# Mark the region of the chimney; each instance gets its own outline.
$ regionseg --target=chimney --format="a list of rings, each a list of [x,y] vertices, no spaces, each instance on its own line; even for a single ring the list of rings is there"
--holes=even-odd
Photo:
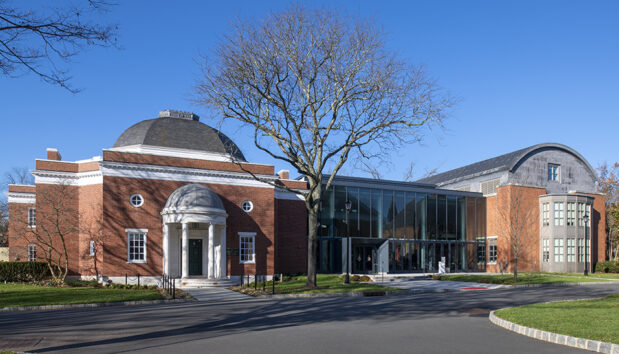
[[[55,148],[47,148],[47,160],[52,160],[61,161],[61,156],[57,149]]]
[[[276,174],[278,175],[280,179],[284,179],[288,180],[289,178],[289,170],[281,170]]]
[[[177,110],[173,110],[167,109],[169,110],[163,110],[159,112],[159,118],[173,118],[186,119],[190,120],[199,121],[199,116],[191,112],[186,112]]]

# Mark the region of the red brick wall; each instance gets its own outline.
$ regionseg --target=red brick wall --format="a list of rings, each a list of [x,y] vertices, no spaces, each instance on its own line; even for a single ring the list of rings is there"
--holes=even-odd
[[[83,186],[78,188],[79,198],[79,217],[80,221],[78,253],[79,261],[79,270],[81,275],[95,275],[93,258],[90,254],[90,241],[92,240],[105,242],[105,234],[101,233],[102,213],[102,185],[95,185]],[[102,259],[102,254],[97,254],[98,267],[101,263]]]
[[[107,276],[134,275],[138,273],[142,275],[160,275],[162,271],[162,232],[163,220],[160,214],[170,194],[188,182],[149,180],[115,177],[104,177],[103,196],[103,215],[106,232],[111,236],[104,249],[104,267],[103,274]],[[256,264],[239,264],[239,256],[227,256],[228,274],[232,275],[249,274],[273,274],[275,258],[274,253],[275,232],[274,197],[273,189],[269,188],[205,184],[219,195],[228,214],[226,243],[228,248],[239,248],[238,232],[256,232]],[[147,263],[143,264],[127,263],[127,239],[126,228],[139,228],[148,229],[147,240]],[[132,194],[141,194],[145,200],[143,206],[137,208],[130,205],[129,199]],[[239,207],[244,200],[251,200],[255,208],[247,214]]]
[[[27,261],[27,246],[31,238],[28,234],[27,219],[28,208],[35,207],[35,204],[9,203],[9,211],[10,219],[8,232],[9,242],[9,260],[13,262],[16,258],[20,261]]]
[[[307,213],[304,202],[299,200],[291,200],[275,199],[276,217],[276,244],[277,246],[276,251],[277,259],[275,270],[276,273],[304,273],[306,270],[307,246]]]
[[[34,185],[9,185],[8,188],[9,192],[13,192],[30,193],[35,193],[36,189]]]

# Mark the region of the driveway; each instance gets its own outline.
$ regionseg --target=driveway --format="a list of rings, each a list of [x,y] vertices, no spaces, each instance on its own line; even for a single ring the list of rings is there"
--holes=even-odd
[[[487,318],[489,310],[510,306],[547,301],[602,296],[612,293],[619,293],[619,283],[587,286],[507,289],[476,291],[413,294],[406,296],[273,299],[213,299],[203,302],[34,312],[0,313],[0,348],[36,352],[115,353],[124,352],[163,353],[202,353],[206,352],[229,353],[317,353],[356,353],[399,352],[444,353],[456,352],[495,353],[500,352],[575,353],[579,350],[539,341],[504,330],[489,323]]]

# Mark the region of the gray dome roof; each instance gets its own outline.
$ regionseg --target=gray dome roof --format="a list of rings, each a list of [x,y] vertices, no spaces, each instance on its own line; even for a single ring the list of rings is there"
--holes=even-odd
[[[217,209],[224,210],[224,205],[218,195],[209,188],[205,186],[197,184],[188,184],[177,189],[170,195],[165,205],[163,210],[171,209],[176,211],[185,210],[210,209]]]
[[[117,140],[113,147],[120,147],[134,145],[147,145],[164,147],[188,149],[223,154],[228,154],[241,161],[245,161],[243,154],[235,143],[225,135],[219,131],[201,122],[188,119],[176,118],[169,118],[168,117],[145,120],[133,125],[124,131]]]

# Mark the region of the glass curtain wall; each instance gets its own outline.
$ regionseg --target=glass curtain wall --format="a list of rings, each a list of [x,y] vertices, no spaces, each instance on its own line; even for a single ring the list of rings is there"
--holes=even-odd
[[[348,228],[351,239],[351,258],[364,261],[380,257],[379,246],[388,241],[388,272],[432,272],[438,270],[438,264],[444,257],[446,268],[453,272],[462,271],[479,271],[485,269],[485,254],[481,254],[485,248],[485,198],[433,193],[426,193],[395,190],[335,186],[326,192],[321,205],[319,237],[319,272],[337,273],[342,271],[342,238],[346,236],[347,227],[345,203],[349,199],[352,205],[350,212]],[[358,248],[364,251],[357,255],[353,250]],[[365,270],[376,267],[360,267]]]

